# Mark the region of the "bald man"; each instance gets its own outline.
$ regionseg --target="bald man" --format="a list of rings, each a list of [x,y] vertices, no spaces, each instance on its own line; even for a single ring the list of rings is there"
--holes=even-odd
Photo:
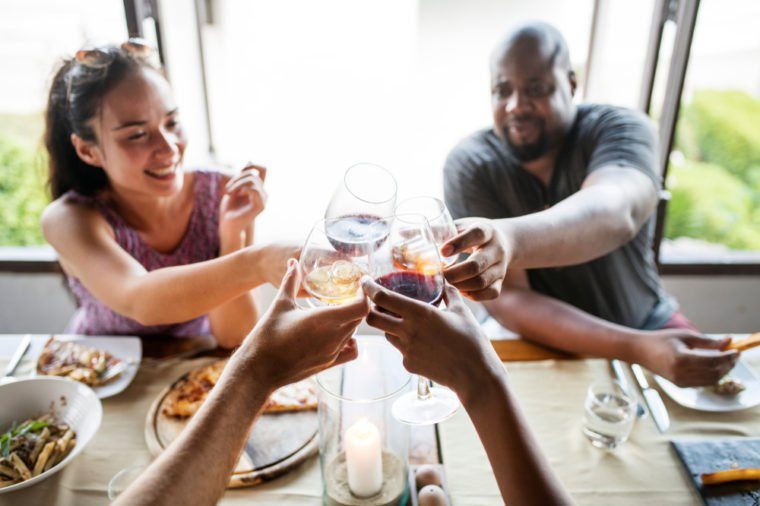
[[[446,204],[455,218],[478,217],[491,220],[471,220],[470,233],[443,247],[444,255],[476,247],[479,276],[473,276],[473,267],[449,268],[447,279],[475,299],[486,300],[485,306],[497,321],[528,339],[569,352],[637,362],[683,386],[713,384],[733,367],[737,353],[719,351],[728,341],[707,339],[679,312],[676,301],[665,292],[658,275],[651,245],[660,182],[655,135],[646,115],[616,106],[573,103],[577,82],[565,40],[555,28],[543,23],[531,23],[515,29],[494,50],[491,61],[491,79],[493,126],[476,132],[459,143],[448,156],[444,170]]]

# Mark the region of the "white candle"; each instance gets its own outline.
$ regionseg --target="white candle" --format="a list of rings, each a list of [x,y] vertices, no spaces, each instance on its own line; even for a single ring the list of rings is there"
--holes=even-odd
[[[361,419],[346,430],[344,441],[346,453],[346,460],[349,488],[356,497],[369,497],[378,493],[382,488],[383,483],[381,437],[378,428],[366,419]]]

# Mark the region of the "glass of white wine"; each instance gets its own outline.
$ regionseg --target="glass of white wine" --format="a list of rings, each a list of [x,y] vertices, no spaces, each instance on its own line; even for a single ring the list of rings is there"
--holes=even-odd
[[[381,239],[373,238],[370,242],[354,241],[348,243],[345,238],[337,239],[327,234],[335,220],[322,219],[314,225],[303,247],[300,258],[300,263],[303,275],[302,286],[309,295],[309,304],[314,307],[342,304],[355,299],[361,295],[361,278],[367,271],[366,258],[370,248],[374,248],[377,240],[385,240],[383,235]]]

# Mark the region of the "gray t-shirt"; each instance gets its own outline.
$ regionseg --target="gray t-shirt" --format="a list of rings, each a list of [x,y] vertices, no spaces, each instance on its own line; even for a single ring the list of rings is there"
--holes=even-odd
[[[654,132],[646,116],[635,111],[606,105],[587,104],[578,106],[577,117],[559,156],[548,187],[522,168],[519,162],[510,154],[502,140],[490,128],[479,131],[459,143],[448,156],[444,169],[445,202],[454,218],[466,217],[505,218],[519,216],[543,210],[561,201],[579,190],[587,175],[603,166],[618,165],[640,171],[649,177],[656,187],[660,189],[660,177],[656,170],[657,153]],[[561,267],[530,269],[526,272],[533,290],[566,302],[584,311],[612,322],[639,329],[653,329],[662,327],[677,309],[675,301],[665,293],[658,275],[651,246],[655,221],[654,214],[630,242],[603,256],[582,264]]]

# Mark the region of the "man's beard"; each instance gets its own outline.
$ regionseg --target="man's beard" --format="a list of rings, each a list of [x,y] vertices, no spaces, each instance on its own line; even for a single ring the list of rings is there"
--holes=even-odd
[[[516,145],[511,142],[508,132],[504,135],[506,149],[520,162],[529,162],[537,159],[546,154],[549,149],[549,140],[546,133],[542,133],[536,141],[528,144]]]

